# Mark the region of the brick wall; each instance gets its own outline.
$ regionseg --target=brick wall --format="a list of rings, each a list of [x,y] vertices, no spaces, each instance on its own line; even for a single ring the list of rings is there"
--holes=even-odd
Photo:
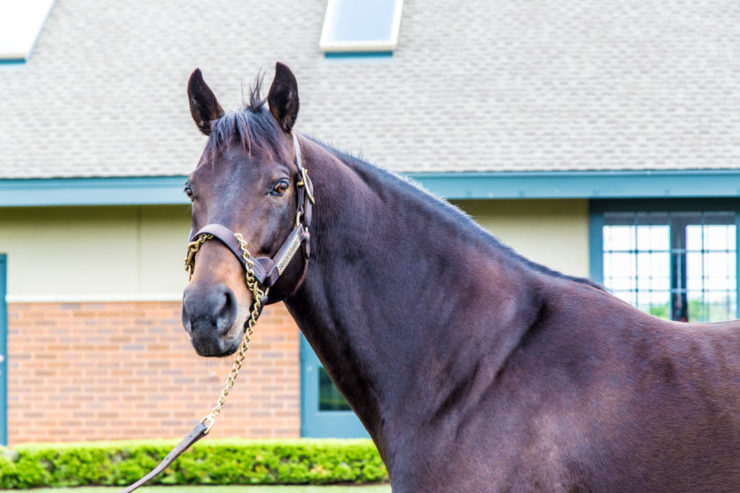
[[[180,323],[180,302],[133,302],[129,303],[16,303],[8,305],[8,436],[10,446],[23,442],[62,441],[167,437],[181,437],[211,408],[221,389],[234,358],[213,359],[196,356]],[[298,331],[284,306],[267,307],[257,325],[245,366],[211,435],[249,437],[297,437],[300,433],[299,345]]]

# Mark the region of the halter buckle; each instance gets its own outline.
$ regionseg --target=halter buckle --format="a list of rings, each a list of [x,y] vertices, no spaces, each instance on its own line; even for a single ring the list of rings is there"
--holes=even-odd
[[[311,203],[315,205],[315,200],[313,196],[312,189],[312,184],[308,176],[306,168],[301,168],[301,180],[296,184],[299,186],[305,187],[305,191]]]

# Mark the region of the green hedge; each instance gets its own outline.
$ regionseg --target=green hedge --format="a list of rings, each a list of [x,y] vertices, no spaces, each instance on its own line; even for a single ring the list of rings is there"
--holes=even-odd
[[[387,480],[387,472],[372,442],[364,439],[342,440],[297,439],[293,440],[268,440],[206,439],[184,454],[151,484],[205,484],[209,485],[371,483]],[[161,440],[140,441],[94,442],[59,444],[33,444],[19,445],[12,450],[0,448],[0,488],[26,488],[43,486],[126,485],[137,480],[157,464],[177,442]]]

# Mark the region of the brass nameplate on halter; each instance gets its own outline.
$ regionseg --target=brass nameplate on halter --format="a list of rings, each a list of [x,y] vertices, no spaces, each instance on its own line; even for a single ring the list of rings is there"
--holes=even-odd
[[[297,229],[292,232],[292,240],[288,248],[283,256],[279,260],[276,266],[279,274],[281,275],[299,248],[301,243],[300,232],[301,230]]]

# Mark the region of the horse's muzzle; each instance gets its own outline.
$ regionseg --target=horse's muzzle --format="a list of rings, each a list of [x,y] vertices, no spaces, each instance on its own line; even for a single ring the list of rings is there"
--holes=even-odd
[[[235,295],[226,285],[222,284],[206,286],[192,284],[185,289],[182,307],[182,320],[184,328],[190,335],[192,343],[197,353],[203,356],[225,356],[234,353],[238,347],[241,334],[229,337],[238,313],[238,307]]]

